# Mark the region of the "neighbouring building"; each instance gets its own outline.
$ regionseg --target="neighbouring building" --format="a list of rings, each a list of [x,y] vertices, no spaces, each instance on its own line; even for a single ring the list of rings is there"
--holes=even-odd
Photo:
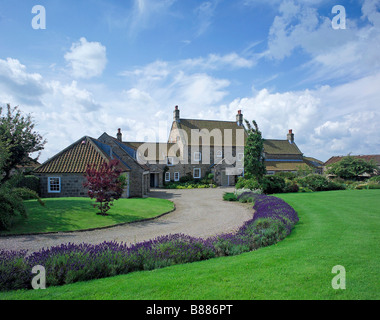
[[[377,174],[379,174],[380,172],[380,155],[350,155],[351,157],[364,160],[368,162],[372,161],[376,164],[377,164],[378,169],[377,170]],[[328,169],[328,166],[338,162],[342,160],[345,156],[333,156],[324,163],[323,170],[325,173]]]

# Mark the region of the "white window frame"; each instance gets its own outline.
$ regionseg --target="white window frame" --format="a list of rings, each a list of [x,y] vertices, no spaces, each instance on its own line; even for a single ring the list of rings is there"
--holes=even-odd
[[[201,161],[202,157],[202,156],[201,152],[194,152],[194,161]],[[197,156],[199,157],[196,157]]]
[[[243,161],[244,159],[244,153],[238,153],[238,161]]]
[[[218,158],[222,158],[223,156],[223,152],[224,151],[221,150],[217,151],[216,156]]]
[[[174,157],[167,157],[167,165],[169,166],[173,166],[174,164]]]
[[[196,179],[200,179],[201,177],[201,168],[194,168],[193,171],[193,178]],[[196,170],[199,170],[199,174],[197,177],[195,174]]]
[[[174,181],[178,182],[180,179],[180,173],[178,172],[174,172]]]
[[[61,193],[61,177],[48,177],[48,193]],[[52,190],[51,187],[52,187],[51,180],[54,179],[58,179],[58,184],[58,186],[59,190]],[[53,185],[57,185],[57,184],[53,184]]]
[[[170,182],[170,172],[166,172],[165,175],[165,182]]]

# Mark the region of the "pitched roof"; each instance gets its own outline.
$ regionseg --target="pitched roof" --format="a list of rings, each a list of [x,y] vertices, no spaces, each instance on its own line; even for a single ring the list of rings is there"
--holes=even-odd
[[[319,160],[312,157],[304,157],[304,160],[307,164],[317,168],[319,168],[323,166],[323,162]]]
[[[74,143],[50,159],[49,159],[33,171],[37,173],[85,173],[88,164],[94,165],[98,167],[104,163],[110,161],[116,154],[111,155],[111,148],[91,137],[85,136]],[[130,171],[126,164],[119,162],[119,168],[124,171]]]
[[[299,149],[295,143],[291,143],[290,144],[288,140],[282,140],[264,139],[264,152],[267,154],[288,155],[302,155],[302,153]]]
[[[356,155],[352,156],[350,156],[358,159],[362,159],[368,162],[372,160],[378,164],[379,166],[380,164],[380,155]],[[325,166],[330,165],[337,162],[341,161],[345,156],[334,156],[332,157],[324,163]]]
[[[305,162],[301,161],[265,161],[265,164],[267,171],[296,171],[300,169],[304,169],[309,167]]]
[[[147,150],[145,150],[144,155],[145,160],[150,161],[161,161],[159,160],[165,161],[168,155],[169,156],[178,157],[180,156],[179,152],[174,152],[173,150],[177,151],[178,148],[171,148],[177,144],[175,143],[160,143],[138,142],[123,142],[124,147],[125,146],[133,149],[135,153],[135,157],[136,159],[136,154],[138,149],[143,145],[148,149],[150,150],[154,150],[153,154]]]
[[[228,131],[224,130],[231,130],[232,135],[232,146],[239,145],[243,145],[236,143],[237,130],[243,130],[244,134],[244,139],[246,139],[246,135],[243,127],[238,126],[236,122],[228,121],[208,120],[186,119],[180,119],[177,123],[178,128],[183,130],[186,134],[187,138],[187,144],[190,145],[192,144],[192,130],[200,130],[205,129],[210,132],[215,129],[219,129],[222,134],[222,142],[225,146],[228,141],[224,141],[226,136],[225,135]],[[213,142],[214,139],[210,139],[210,145],[219,145],[217,141]],[[202,140],[202,144],[205,145],[205,144]]]

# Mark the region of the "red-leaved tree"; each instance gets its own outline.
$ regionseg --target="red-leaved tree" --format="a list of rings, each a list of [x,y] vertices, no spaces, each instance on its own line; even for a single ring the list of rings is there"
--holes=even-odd
[[[105,216],[112,205],[114,200],[118,200],[122,195],[125,184],[125,181],[121,175],[121,170],[117,167],[119,162],[118,160],[112,160],[108,163],[104,162],[99,168],[93,165],[88,165],[86,171],[86,180],[83,185],[88,189],[88,194],[91,199],[96,199],[96,203],[92,206],[98,207],[100,211],[96,214]]]

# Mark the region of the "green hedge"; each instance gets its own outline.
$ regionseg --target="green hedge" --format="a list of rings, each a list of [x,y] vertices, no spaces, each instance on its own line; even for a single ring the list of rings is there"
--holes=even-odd
[[[18,188],[27,188],[37,193],[38,194],[40,194],[40,179],[37,177],[33,175],[27,175],[23,177],[17,185]]]

